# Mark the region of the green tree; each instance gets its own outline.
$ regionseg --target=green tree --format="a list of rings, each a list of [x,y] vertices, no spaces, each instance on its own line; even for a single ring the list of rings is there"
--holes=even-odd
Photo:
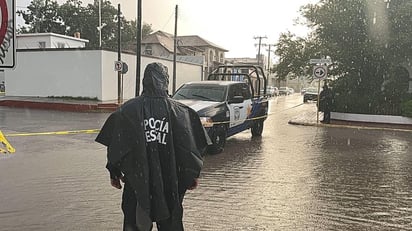
[[[297,37],[293,34],[289,32],[280,34],[279,42],[278,42],[276,47],[275,54],[279,56],[280,58],[279,64],[276,66],[275,71],[280,79],[284,80],[290,76],[295,77],[301,75],[301,68],[305,66],[302,62],[304,58],[303,56],[304,46],[304,39]]]
[[[389,54],[390,59],[392,59],[394,63],[404,63],[406,59],[409,63],[410,62],[412,51],[412,1],[408,0],[393,0],[389,1],[387,0],[387,7],[386,7],[389,20],[388,21],[388,31],[389,36],[388,45],[386,46],[386,50]]]
[[[112,2],[105,0],[107,1],[102,1],[101,8],[101,20],[103,26],[101,30],[102,35],[102,48],[110,49],[115,50],[112,44],[117,44],[117,18],[118,10],[110,3]],[[88,13],[87,17],[88,21],[81,25],[86,31],[89,41],[90,39],[89,46],[91,48],[99,48],[99,33],[98,29],[99,23],[99,0],[94,0],[93,4],[87,4]],[[123,23],[126,20],[122,19]]]
[[[99,48],[100,44],[99,37],[99,0],[96,0],[91,4],[84,6],[81,0],[68,0],[60,6],[55,2],[48,2],[48,0],[33,0],[29,6],[27,12],[21,11],[17,12],[23,17],[27,25],[19,29],[17,33],[37,33],[50,32],[72,36],[76,32],[80,32],[82,38],[89,39],[88,48]],[[114,50],[117,50],[117,36],[118,32],[117,17],[118,10],[107,0],[101,1],[101,21],[102,19],[101,38],[102,48]],[[136,21],[128,21],[123,17],[121,17],[122,27],[121,32],[122,50],[136,51],[136,43],[137,25]],[[142,27],[142,37],[152,32],[151,25],[144,23]]]
[[[311,66],[309,66],[309,61],[311,58],[318,57],[322,56],[322,49],[317,49],[316,39],[310,35],[306,38],[297,37],[295,34],[288,32],[281,34],[278,42],[276,45],[275,54],[280,57],[279,63],[273,68],[274,72],[276,73],[280,80],[285,80],[286,78],[290,78],[303,77],[309,81],[313,78],[311,74]]]
[[[88,39],[89,41],[88,47],[95,48],[96,46],[96,35],[97,29],[95,25],[99,24],[94,22],[95,15],[94,17],[93,12],[89,7],[82,6],[82,2],[79,0],[67,0],[64,4],[59,7],[59,12],[63,19],[66,29],[64,34],[66,35],[73,36],[76,31],[80,33],[81,38]]]
[[[123,21],[122,26],[122,33],[121,38],[122,50],[136,52],[137,48],[136,46],[137,40],[136,41],[137,31],[137,24],[136,20],[131,20],[133,21]],[[148,35],[153,32],[153,31],[150,24],[143,23],[142,28],[142,37],[144,37]],[[117,40],[116,43],[117,45]]]
[[[23,33],[32,33],[49,32],[53,32],[57,33],[64,34],[65,28],[62,17],[58,11],[59,6],[56,1],[48,0],[33,0],[28,7],[28,12],[21,10],[16,11],[17,15],[22,16],[28,26],[20,28],[18,32]]]
[[[277,67],[277,71],[282,75],[289,73],[296,73],[299,67],[304,67],[304,59],[315,57],[330,56],[334,62],[329,68],[331,75],[339,78],[332,83],[336,94],[336,110],[346,112],[380,114],[399,114],[401,102],[411,97],[406,92],[408,80],[404,69],[400,68],[401,63],[409,62],[412,51],[411,40],[412,32],[412,2],[407,0],[393,0],[389,1],[373,0],[369,1],[359,0],[321,0],[316,4],[309,4],[302,8],[301,13],[307,20],[307,25],[314,31],[306,40],[289,35],[281,35],[277,51],[280,56],[280,62]]]

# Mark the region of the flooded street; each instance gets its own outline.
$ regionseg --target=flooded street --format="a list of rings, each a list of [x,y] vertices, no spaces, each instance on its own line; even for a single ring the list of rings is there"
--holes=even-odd
[[[315,104],[302,104],[302,95],[296,94],[292,96],[283,96],[271,100],[270,115],[265,124],[262,138],[252,139],[249,130],[228,139],[224,152],[217,155],[206,156],[198,190],[188,191],[184,203],[185,213],[184,222],[187,231],[255,230],[412,230],[412,133],[399,131],[367,130],[348,128],[301,126],[287,124],[291,118],[309,110],[315,110]],[[9,155],[0,155],[0,230],[100,230],[121,230],[122,214],[120,209],[121,191],[110,187],[108,172],[104,168],[106,160],[105,148],[94,142],[95,134],[84,133],[64,135],[27,135],[34,132],[68,131],[100,128],[108,115],[103,113],[74,113],[50,111],[15,109],[0,107],[0,129],[16,149],[16,153]]]

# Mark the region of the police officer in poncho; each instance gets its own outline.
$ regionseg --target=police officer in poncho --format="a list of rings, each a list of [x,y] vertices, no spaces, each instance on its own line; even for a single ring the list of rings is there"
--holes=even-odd
[[[124,214],[123,230],[146,231],[151,229],[154,221],[159,231],[179,231],[184,229],[182,221],[183,213],[182,201],[186,190],[195,188],[203,163],[203,155],[210,140],[202,126],[198,115],[194,110],[170,98],[167,91],[169,82],[166,67],[159,63],[151,63],[146,68],[144,74],[142,95],[128,101],[124,104],[107,119],[96,139],[100,143],[107,146],[107,163],[106,168],[110,171],[111,185],[117,188],[122,189],[120,181],[124,181],[124,186],[122,198],[122,210]]]
[[[331,112],[333,104],[333,94],[331,90],[325,82],[323,89],[320,93],[319,98],[319,111],[322,111],[323,113],[323,120],[320,122],[328,124],[330,123]]]

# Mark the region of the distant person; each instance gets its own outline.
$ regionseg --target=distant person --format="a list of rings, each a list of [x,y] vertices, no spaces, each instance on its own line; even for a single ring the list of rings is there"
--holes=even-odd
[[[320,122],[328,124],[330,123],[330,116],[332,108],[333,98],[332,92],[330,88],[328,87],[326,83],[325,83],[323,87],[323,89],[320,93],[319,98],[319,111],[322,111],[323,113],[323,120]]]
[[[151,231],[155,221],[159,231],[179,231],[184,230],[182,221],[183,215],[182,203],[186,190],[197,188],[198,180],[203,163],[203,155],[210,140],[202,126],[198,114],[190,108],[170,98],[167,91],[169,82],[166,67],[159,63],[151,63],[146,68],[144,74],[142,95],[128,101],[115,112],[110,115],[95,140],[107,147],[107,163],[106,168],[110,171],[111,185],[120,190],[124,181],[124,186],[122,198],[122,210],[124,214],[123,231]]]

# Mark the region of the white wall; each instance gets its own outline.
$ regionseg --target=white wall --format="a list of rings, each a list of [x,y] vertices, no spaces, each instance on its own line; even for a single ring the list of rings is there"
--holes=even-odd
[[[68,39],[57,37],[52,37],[51,40],[51,48],[59,48],[58,45],[58,43],[63,43],[64,45],[65,43],[64,48],[84,48],[85,46],[85,42],[78,41],[70,39]]]
[[[44,36],[39,36],[34,38],[32,37],[17,37],[17,49],[40,49],[39,42],[45,42],[46,49],[51,47],[51,41],[49,37],[47,38]]]
[[[100,68],[100,51],[86,51],[67,50],[63,51],[33,51],[17,52],[17,57],[16,68],[13,70],[5,70],[5,76],[7,89],[6,96],[36,96],[40,97],[59,96],[84,97],[94,98],[95,97],[101,97],[100,82],[101,69]]]
[[[118,96],[118,76],[114,69],[114,63],[117,58],[117,53],[109,51],[99,50],[54,50],[43,51],[39,50],[27,51],[19,51],[18,49],[16,67],[14,70],[9,69],[5,70],[6,96],[57,97],[65,96],[78,97],[96,98],[102,101],[112,101],[117,102]],[[122,61],[127,63],[129,68],[128,72],[123,75],[123,99],[126,100],[135,97],[136,65],[136,55],[122,54]],[[200,81],[202,73],[202,66],[198,64],[193,64],[181,62],[177,62],[176,75],[176,89],[183,83],[191,81]],[[160,62],[168,67],[170,79],[169,92],[172,93],[172,87],[173,61],[147,56],[141,56],[141,67],[140,82],[143,78],[144,70],[147,64],[154,62]],[[142,89],[142,85],[140,85],[140,92]]]
[[[117,59],[117,53],[108,51],[102,51],[102,87],[102,95],[100,99],[103,101],[117,101],[118,97],[118,73],[114,69],[114,64]],[[133,98],[135,94],[135,86],[136,74],[135,76],[136,71],[135,64],[136,60],[135,55],[126,54],[122,54],[121,57],[122,61],[127,63],[128,67],[128,72],[125,74],[123,74],[123,98],[126,99]]]
[[[45,42],[45,48],[58,48],[58,43],[66,44],[64,48],[84,48],[87,41],[89,40],[75,38],[73,37],[56,34],[50,33],[45,33],[43,34],[25,34],[17,35],[17,49],[39,49],[39,42]]]
[[[118,79],[117,74],[114,70],[114,63],[117,58],[117,53],[114,52],[104,51],[103,58],[103,63],[108,65],[103,66],[103,72],[102,91],[103,92],[102,99],[104,101],[117,100],[118,95],[117,84]],[[128,64],[128,72],[123,75],[123,100],[134,98],[136,86],[136,55],[122,54],[121,59]],[[202,74],[202,66],[198,64],[193,64],[182,62],[176,62],[176,89],[184,83],[192,81],[200,81]],[[142,80],[144,76],[144,71],[147,65],[154,62],[159,62],[168,67],[169,81],[169,93],[172,94],[173,80],[173,63],[171,60],[150,56],[141,56],[140,91],[140,95],[143,89]]]
[[[359,114],[343,113],[335,112],[331,112],[331,119],[349,121],[366,122],[377,123],[398,124],[412,124],[412,118],[404,117],[400,116],[382,115],[377,115]]]

